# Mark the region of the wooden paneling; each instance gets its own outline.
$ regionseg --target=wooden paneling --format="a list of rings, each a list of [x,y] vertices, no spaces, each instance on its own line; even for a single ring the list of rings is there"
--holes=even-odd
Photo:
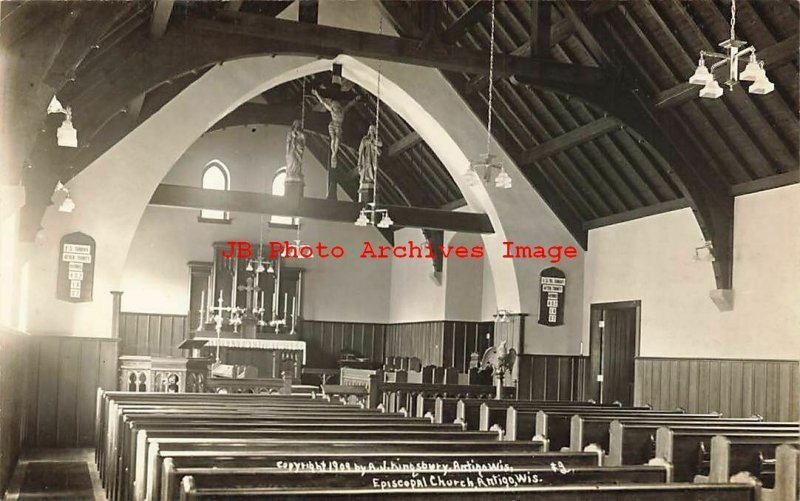
[[[118,343],[116,339],[98,338],[36,336],[30,338],[30,361],[28,368],[27,392],[30,397],[27,402],[25,444],[30,447],[75,447],[92,445],[93,437],[96,391],[98,387],[111,390],[116,389]]]
[[[679,407],[698,413],[716,411],[730,417],[745,417],[758,414],[769,420],[798,420],[800,401],[800,364],[796,361],[778,360],[702,359],[678,358],[640,358],[635,359],[635,405],[650,405],[655,409],[672,409]]]
[[[469,368],[470,356],[474,352],[482,357],[484,352],[493,344],[494,336],[494,322],[444,321],[443,339],[443,357],[441,365],[453,367],[463,373],[468,372]]]
[[[25,427],[25,412],[28,393],[25,382],[30,351],[30,336],[21,333],[0,329],[0,496],[3,496],[15,467],[21,450],[22,439]]]
[[[382,362],[384,355],[384,338],[386,330],[386,326],[382,324],[334,322],[307,320],[303,320],[300,330],[300,339],[307,343],[307,361],[306,366],[317,368],[335,368],[341,351],[346,350],[353,351],[375,362]]]
[[[518,362],[519,377],[518,384],[518,398],[522,400],[586,400],[585,386],[588,375],[588,357],[578,356],[544,355],[524,355],[519,355]]]
[[[461,372],[467,372],[471,352],[482,354],[494,341],[494,322],[439,321],[422,322],[394,324],[386,326],[386,344],[384,356],[418,357],[424,365],[449,366],[454,367]]]
[[[184,340],[187,329],[186,325],[187,317],[183,315],[172,315],[122,312],[120,316],[120,355],[169,356],[179,357],[184,356],[183,351],[176,347]]]

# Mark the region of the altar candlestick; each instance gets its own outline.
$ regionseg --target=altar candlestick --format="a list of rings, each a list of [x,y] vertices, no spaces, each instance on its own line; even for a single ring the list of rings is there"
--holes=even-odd
[[[288,318],[287,317],[288,307],[288,293],[285,293],[284,298],[284,319]]]
[[[234,264],[234,269],[232,289],[232,294],[231,307],[237,307],[237,299],[238,277],[238,258],[231,258]]]
[[[200,312],[200,324],[201,326],[204,322],[204,308],[206,307],[205,296],[205,290],[201,290]]]
[[[265,297],[265,293],[262,289],[261,294],[261,302],[260,307],[263,311],[264,307]]]
[[[293,296],[292,301],[292,318],[295,318],[296,312],[296,308],[295,310],[296,304],[295,302],[296,298],[297,297]]]

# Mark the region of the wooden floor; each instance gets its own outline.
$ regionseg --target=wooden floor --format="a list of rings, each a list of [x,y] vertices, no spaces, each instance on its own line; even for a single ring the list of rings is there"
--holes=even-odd
[[[24,452],[18,463],[6,495],[5,500],[62,499],[96,501],[107,501],[100,482],[94,459],[94,449],[38,449]]]

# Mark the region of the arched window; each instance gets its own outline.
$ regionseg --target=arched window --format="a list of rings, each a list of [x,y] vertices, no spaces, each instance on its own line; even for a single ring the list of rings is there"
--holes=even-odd
[[[230,176],[227,167],[219,161],[215,160],[206,165],[202,176],[201,185],[202,189],[223,190],[230,190]],[[229,221],[229,214],[225,211],[218,210],[202,209],[200,216],[201,220]]]
[[[284,196],[285,192],[286,168],[282,167],[276,172],[273,178],[271,193],[276,196]],[[298,218],[294,218],[290,216],[286,216],[272,215],[270,221],[270,225],[277,225],[296,226],[298,223]]]

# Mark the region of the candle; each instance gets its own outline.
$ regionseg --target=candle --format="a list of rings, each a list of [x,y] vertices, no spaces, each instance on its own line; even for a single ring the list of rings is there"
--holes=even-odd
[[[260,307],[262,310],[264,309],[265,293],[262,289],[261,294],[261,302]]]
[[[202,290],[201,293],[200,309],[201,313],[201,324],[202,322],[202,311],[204,310],[205,306],[205,290]]]
[[[285,293],[284,296],[284,318],[285,320],[287,316],[288,304],[288,293]]]
[[[232,286],[232,292],[231,307],[237,307],[237,297],[238,275],[238,258],[235,258],[234,265],[234,272]]]
[[[295,318],[296,316],[296,311],[295,306],[296,308],[296,301],[295,303],[296,297],[293,296],[292,301],[292,317]]]

